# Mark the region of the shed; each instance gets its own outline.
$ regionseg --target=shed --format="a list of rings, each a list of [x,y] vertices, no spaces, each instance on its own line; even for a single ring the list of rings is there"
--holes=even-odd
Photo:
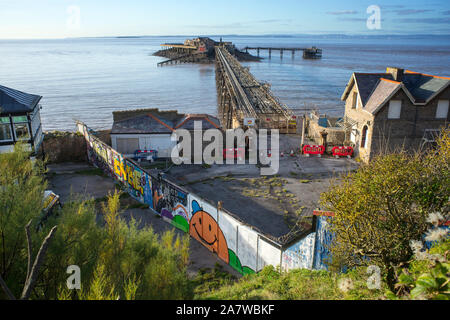
[[[205,114],[180,114],[176,111],[160,111],[157,109],[142,109],[142,110],[114,112],[114,122],[111,133],[111,139],[112,147],[119,152],[129,157],[133,156],[138,150],[156,150],[159,158],[170,158],[172,150],[177,144],[176,140],[172,140],[172,134],[179,129],[183,129],[194,132],[194,123],[199,120],[202,124],[202,130],[215,129],[220,129],[219,120],[215,117]]]

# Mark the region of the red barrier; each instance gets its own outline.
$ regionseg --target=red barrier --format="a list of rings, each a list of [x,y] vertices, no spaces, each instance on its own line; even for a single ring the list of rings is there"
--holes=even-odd
[[[354,150],[352,147],[335,147],[332,149],[333,155],[333,156],[338,157],[349,157],[349,158],[353,156]]]
[[[223,155],[225,159],[244,159],[245,155],[245,149],[241,148],[237,148],[239,149],[224,149],[223,151]]]
[[[303,153],[307,155],[318,155],[322,156],[325,152],[325,148],[324,146],[310,145],[305,145],[303,149]]]

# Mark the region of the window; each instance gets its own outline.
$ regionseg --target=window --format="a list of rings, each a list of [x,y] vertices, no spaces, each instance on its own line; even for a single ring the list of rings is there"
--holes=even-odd
[[[21,116],[19,117],[13,117],[14,129],[16,140],[29,140],[30,136],[28,124],[28,120],[26,116]]]
[[[13,140],[12,136],[12,132],[11,128],[10,121],[9,117],[0,117],[0,142],[4,142],[11,141]]]
[[[389,106],[389,110],[388,119],[400,119],[401,111],[401,100],[391,100]]]
[[[36,108],[37,111],[31,116],[31,128],[33,136],[36,136],[37,132],[40,128],[41,126],[41,122],[39,110],[40,109]]]
[[[361,148],[366,148],[367,146],[367,141],[368,127],[366,126],[365,125],[362,132],[361,143]]]
[[[436,116],[436,119],[447,119],[448,115],[449,107],[449,100],[439,100],[438,105]]]
[[[356,92],[353,93],[352,108],[355,109],[356,109],[358,101],[358,93]]]

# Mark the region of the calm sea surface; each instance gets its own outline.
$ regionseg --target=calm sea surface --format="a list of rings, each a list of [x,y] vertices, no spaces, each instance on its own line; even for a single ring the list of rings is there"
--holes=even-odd
[[[185,37],[144,37],[140,38],[107,38],[52,40],[0,40],[0,84],[30,93],[42,95],[42,119],[44,130],[75,130],[74,119],[82,120],[95,129],[111,128],[113,111],[140,108],[176,109],[181,112],[217,114],[217,108],[214,65],[182,65],[157,67],[157,63],[165,59],[152,56],[164,42],[183,42]],[[299,47],[316,46],[324,49],[323,60],[303,60],[299,52],[293,59],[290,52],[285,52],[282,60],[276,51],[269,61],[267,52],[262,52],[261,56],[267,58],[259,63],[245,63],[258,80],[271,83],[274,94],[285,104],[293,109],[316,108],[329,115],[342,115],[344,108],[340,98],[352,72],[384,72],[387,66],[397,66],[420,72],[450,77],[450,37],[349,37],[329,36],[259,37],[229,36],[222,39],[234,43],[240,48],[247,46]]]

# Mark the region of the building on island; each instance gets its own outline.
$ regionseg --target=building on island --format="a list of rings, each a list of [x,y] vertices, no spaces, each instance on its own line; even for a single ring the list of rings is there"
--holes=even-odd
[[[0,153],[9,152],[13,150],[15,143],[20,141],[26,144],[34,154],[39,150],[43,140],[42,128],[40,114],[41,107],[39,103],[43,96],[30,94],[6,87],[0,85]]]
[[[158,158],[170,158],[172,149],[176,146],[177,142],[172,140],[172,135],[175,130],[180,129],[184,129],[190,131],[192,135],[194,131],[194,124],[196,121],[201,122],[202,130],[216,129],[220,129],[219,120],[215,117],[205,114],[180,114],[176,111],[161,111],[157,109],[144,109],[140,110],[113,112],[114,121],[111,133],[111,143],[113,148],[126,156],[130,157],[140,150],[156,150]]]
[[[355,154],[360,157],[362,161],[368,162],[382,150],[390,151],[403,147],[407,150],[417,150],[427,143],[432,143],[442,128],[448,126],[449,121],[450,77],[441,77],[395,68],[387,68],[386,73],[353,73],[341,98],[345,103],[345,116],[340,125],[346,133],[346,140],[355,146]]]

